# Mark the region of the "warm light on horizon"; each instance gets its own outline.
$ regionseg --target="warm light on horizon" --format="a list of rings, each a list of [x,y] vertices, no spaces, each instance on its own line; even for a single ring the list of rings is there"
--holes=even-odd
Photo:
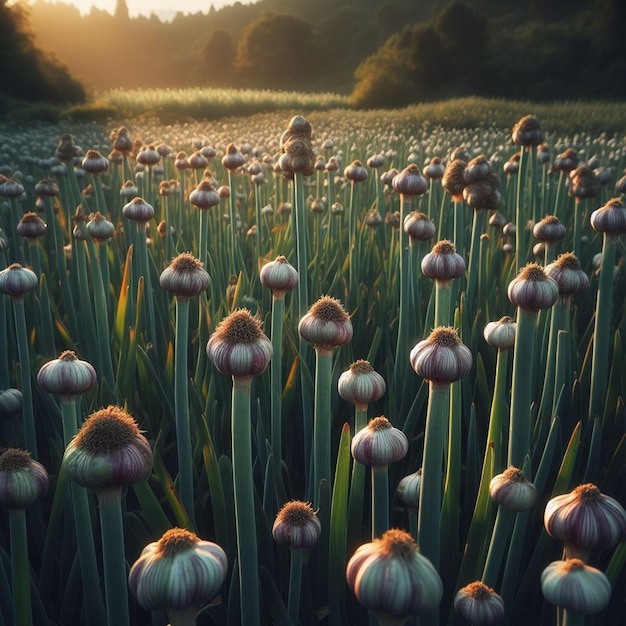
[[[184,0],[174,3],[169,0],[125,0],[131,17],[142,15],[148,17],[153,14],[165,19],[172,18],[176,13],[191,14],[200,12],[208,13],[212,5],[216,9],[232,5],[238,2],[242,4],[253,4],[258,0]],[[43,0],[53,3],[61,3],[73,5],[84,15],[90,12],[93,7],[113,14],[118,0]]]

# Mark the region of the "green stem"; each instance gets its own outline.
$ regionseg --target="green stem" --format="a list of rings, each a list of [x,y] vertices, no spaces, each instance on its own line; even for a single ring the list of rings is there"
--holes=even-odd
[[[330,393],[332,370],[332,351],[317,349],[316,354],[315,394],[314,413],[314,499],[317,506],[318,491],[321,481],[325,479],[332,490],[331,475],[331,399]]]
[[[436,569],[439,569],[440,551],[440,531],[443,458],[443,450],[444,434],[449,413],[450,399],[450,385],[438,385],[430,381],[429,386],[429,396],[427,412],[422,469],[422,476],[418,514],[418,543],[422,554],[429,559]]]
[[[591,383],[589,410],[589,417],[602,416],[604,403],[606,398],[607,388],[610,347],[614,271],[616,247],[618,239],[605,233],[603,240],[602,258],[599,277],[593,341]]]
[[[25,509],[11,509],[9,513],[12,579],[13,585],[13,609],[15,626],[32,626],[32,611],[30,591],[30,580]]]
[[[527,221],[527,217],[524,211],[523,202],[523,191],[525,183],[527,166],[526,149],[522,146],[520,150],[520,156],[516,195],[516,248],[515,252],[517,268],[521,267],[525,264],[526,254],[526,232],[525,228]]]
[[[508,455],[508,465],[521,469],[525,456],[529,453],[530,441],[531,406],[532,392],[532,370],[537,312],[518,307],[512,378],[511,407],[509,430]]]
[[[568,609],[563,609],[563,613],[562,626],[585,626],[585,615],[581,614],[577,614],[567,610]]]
[[[298,624],[300,601],[302,570],[303,551],[300,549],[293,549],[289,551],[291,556],[288,599],[288,614],[293,624]]]
[[[470,319],[473,319],[473,312],[477,310],[478,306],[475,306],[474,301],[477,279],[479,275],[479,261],[480,239],[482,233],[484,229],[485,219],[485,211],[475,209],[473,213],[473,219],[469,263],[467,269],[466,304],[470,307]]]
[[[24,441],[26,448],[36,460],[38,456],[34,415],[32,391],[30,375],[30,362],[27,331],[23,298],[13,298],[15,324],[18,346],[18,354],[20,366],[22,399],[23,427],[24,427]]]
[[[348,507],[348,537],[350,537],[351,543],[350,547],[355,549],[361,543],[361,539],[363,516],[363,510],[365,479],[365,466],[355,461],[352,466],[352,471]],[[355,411],[355,423],[354,432],[355,434],[367,426],[367,404],[362,408],[357,407]]]
[[[109,490],[101,490],[97,492],[100,515],[102,543],[102,552],[107,613],[107,626],[129,626],[128,596],[124,550],[124,534],[121,503],[121,488],[113,488]]]
[[[175,387],[174,391],[175,399],[176,436],[178,459],[178,488],[182,503],[191,520],[194,521],[193,458],[191,440],[189,416],[188,385],[188,351],[189,299],[176,297],[176,306],[175,373]]]
[[[451,306],[452,282],[437,280],[435,288],[435,318],[434,323],[435,327],[444,326],[449,326],[451,319]]]
[[[493,588],[497,585],[504,555],[508,545],[511,532],[516,513],[499,507],[497,513],[486,562],[482,578],[483,583]]]
[[[389,529],[389,499],[388,470],[387,466],[378,467],[373,465],[371,468],[372,480],[372,540],[380,536]]]
[[[147,245],[147,238],[145,225],[137,222],[137,242],[138,254],[140,265],[140,275],[144,275],[148,317],[147,324],[147,339],[152,345],[152,353],[157,355],[157,340],[155,316],[151,276]]]
[[[251,377],[233,377],[232,404],[232,467],[234,486],[236,527],[237,536],[241,623],[247,626],[260,626],[258,568],[258,560],[254,500],[254,488],[252,468],[251,421]]]
[[[185,610],[179,610],[168,609],[167,612],[169,622],[169,626],[196,626],[196,607],[194,606]]]
[[[282,460],[282,356],[283,322],[285,306],[284,296],[279,297],[274,296],[272,300],[271,339],[273,351],[273,357],[271,363],[271,440],[272,452],[279,468]]]

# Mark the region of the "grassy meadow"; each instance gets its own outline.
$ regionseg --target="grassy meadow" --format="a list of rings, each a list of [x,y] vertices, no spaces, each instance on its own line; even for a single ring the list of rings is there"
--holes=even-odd
[[[60,124],[0,124],[0,346],[0,446],[0,624],[117,626],[417,624],[427,626],[474,624],[617,626],[623,622],[626,549],[625,318],[626,105],[619,103],[526,103],[470,98],[385,111],[353,111],[341,96],[191,90],[106,92],[89,106],[70,110]]]

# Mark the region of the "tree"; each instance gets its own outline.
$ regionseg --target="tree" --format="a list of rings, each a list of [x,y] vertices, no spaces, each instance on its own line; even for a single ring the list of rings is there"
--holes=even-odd
[[[52,56],[47,56],[34,45],[28,22],[28,15],[24,6],[20,4],[8,5],[7,0],[0,0],[0,74],[2,78],[0,85],[0,94],[21,100],[57,103],[84,102],[86,97],[83,87],[70,75],[69,71]]]
[[[235,69],[245,83],[255,87],[284,89],[289,88],[301,88],[309,85],[316,72],[315,60],[317,56],[310,23],[294,15],[266,12],[246,28],[239,44],[235,61]]]
[[[225,85],[231,82],[233,74],[233,66],[236,52],[234,43],[229,33],[221,29],[213,31],[207,42],[201,52],[201,59],[207,70],[208,83]]]
[[[454,61],[463,63],[482,54],[486,48],[489,40],[489,20],[468,4],[455,0],[441,11],[435,19],[434,24],[435,29],[448,49]]]

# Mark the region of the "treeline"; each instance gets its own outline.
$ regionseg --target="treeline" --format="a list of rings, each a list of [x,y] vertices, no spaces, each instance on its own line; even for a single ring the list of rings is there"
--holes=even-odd
[[[471,2],[430,0],[262,0],[250,5],[234,4],[215,11],[209,0],[206,12],[194,14],[177,13],[171,21],[163,21],[156,16],[129,18],[126,0],[118,0],[114,15],[95,9],[83,17],[72,5],[37,1],[30,6],[26,39],[46,51],[51,51],[90,92],[116,88],[215,86],[339,92],[350,95],[353,105],[361,107],[392,107],[432,99],[468,95],[542,100],[567,99],[613,99],[626,97],[626,38],[622,35],[626,17],[626,3],[621,0],[475,0]],[[45,53],[41,66],[52,63],[59,73],[62,66]],[[17,11],[0,0],[0,12]]]

